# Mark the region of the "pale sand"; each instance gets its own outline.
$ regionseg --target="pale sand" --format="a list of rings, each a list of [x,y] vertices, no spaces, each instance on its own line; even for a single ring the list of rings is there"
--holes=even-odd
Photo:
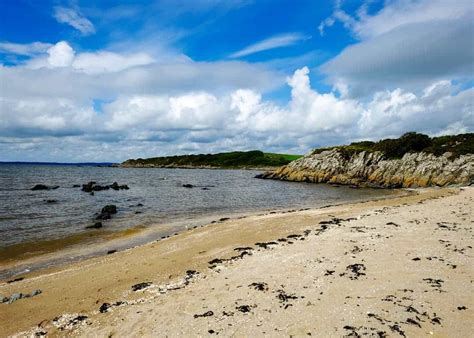
[[[418,195],[319,209],[248,217],[205,226],[168,239],[104,257],[91,259],[62,268],[39,272],[19,282],[0,285],[0,295],[41,289],[43,294],[11,304],[0,304],[0,334],[4,336],[30,329],[30,333],[43,331],[53,335],[98,336],[198,336],[216,335],[223,336],[343,336],[351,333],[396,336],[419,336],[432,334],[436,336],[463,337],[473,336],[474,300],[473,291],[474,267],[472,259],[473,234],[474,188],[420,190]],[[216,258],[227,258],[238,254],[233,248],[253,246],[252,255],[219,264],[212,270],[207,262]],[[254,243],[274,241],[292,234],[303,235],[296,239],[259,249]],[[107,313],[99,313],[99,307],[105,302],[113,303],[118,301],[127,303],[109,309]],[[133,293],[131,285],[146,281],[153,282],[152,286]],[[332,220],[333,216],[346,219],[336,224],[320,225],[320,221]],[[183,278],[187,269],[197,270],[200,274],[187,280]],[[346,267],[361,263],[359,276]],[[261,291],[249,285],[263,282]],[[193,318],[209,311],[208,316]],[[312,230],[305,237],[304,230]]]

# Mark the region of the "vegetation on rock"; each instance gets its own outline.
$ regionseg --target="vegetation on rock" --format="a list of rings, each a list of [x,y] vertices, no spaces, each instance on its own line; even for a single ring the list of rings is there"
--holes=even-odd
[[[413,132],[409,132],[396,139],[384,139],[377,142],[368,141],[356,142],[350,144],[350,145],[325,148],[320,148],[313,151],[312,154],[317,154],[327,150],[337,149],[348,158],[363,151],[372,152],[378,151],[383,153],[386,159],[391,159],[402,158],[406,153],[415,152],[421,152],[430,153],[439,156],[447,152],[452,153],[452,158],[456,158],[461,155],[470,154],[474,154],[474,133],[470,133],[448,136],[443,136],[430,138],[429,136],[419,133]]]

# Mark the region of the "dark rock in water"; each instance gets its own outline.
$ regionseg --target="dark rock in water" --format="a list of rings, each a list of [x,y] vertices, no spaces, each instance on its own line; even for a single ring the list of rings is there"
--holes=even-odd
[[[116,214],[117,212],[117,207],[114,205],[107,205],[102,208],[101,213],[105,213]]]
[[[191,184],[183,184],[182,187],[188,188],[192,188],[195,187]]]
[[[112,189],[117,191],[118,190],[127,190],[130,188],[126,185],[120,185],[116,182],[114,182],[111,186],[110,184],[110,188],[112,188]]]
[[[32,191],[41,190],[49,190],[49,187],[45,185],[41,184],[38,184],[36,185],[32,188],[31,189]]]
[[[132,291],[137,291],[145,289],[152,285],[152,282],[141,282],[143,283],[139,283],[132,286]]]
[[[92,192],[93,190],[93,186],[94,186],[96,182],[92,181],[88,182],[87,184],[83,184],[82,187],[82,191],[87,192]]]
[[[254,178],[264,179],[266,176],[262,173],[255,175]]]
[[[100,222],[96,222],[92,225],[86,227],[86,229],[98,229],[103,227],[102,222],[98,221]]]
[[[214,315],[213,311],[208,311],[202,314],[196,314],[195,313],[194,318],[205,317],[209,317]]]
[[[103,207],[100,214],[96,217],[96,220],[106,220],[111,218],[112,214],[116,214],[117,213],[117,209],[115,205],[107,205]]]
[[[464,310],[465,310],[468,308],[465,306],[459,306],[458,305],[457,310],[461,310],[459,311]]]
[[[130,188],[126,185],[120,185],[116,182],[110,185],[97,185],[95,181],[91,181],[86,184],[82,184],[82,191],[87,192],[100,191],[112,189],[117,191],[118,190],[127,190]]]
[[[71,187],[75,188],[79,188],[81,186],[79,184],[75,184]]]
[[[141,203],[139,203],[135,206],[139,207],[143,207],[144,205]]]
[[[206,187],[202,187],[204,188],[201,188],[201,190],[210,190],[210,189]]]
[[[231,218],[225,217],[221,218],[218,220],[221,222],[229,220]]]
[[[54,199],[48,199],[43,201],[47,202],[45,203],[51,204],[59,202],[58,201]]]
[[[117,250],[111,250],[107,251],[107,254],[112,254],[117,252]]]

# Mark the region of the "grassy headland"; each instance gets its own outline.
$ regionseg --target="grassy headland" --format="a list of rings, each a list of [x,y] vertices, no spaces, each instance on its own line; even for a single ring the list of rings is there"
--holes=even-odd
[[[373,152],[378,151],[383,153],[387,159],[394,159],[403,157],[406,153],[413,152],[421,152],[430,153],[439,156],[447,152],[451,152],[453,159],[461,155],[470,154],[474,154],[474,133],[469,133],[463,134],[442,136],[430,138],[429,136],[419,133],[413,132],[409,132],[396,139],[384,139],[376,142],[368,141],[354,142],[348,145],[322,148],[313,150],[313,154],[321,153],[326,150],[337,149],[341,152],[349,157],[362,151]]]
[[[301,157],[302,155],[281,154],[271,153],[266,153],[256,150],[243,152],[240,151],[212,154],[184,155],[178,156],[156,157],[144,159],[140,158],[136,159],[130,159],[122,163],[121,166],[126,167],[155,167],[188,168],[257,168],[276,167],[288,164],[288,163]]]

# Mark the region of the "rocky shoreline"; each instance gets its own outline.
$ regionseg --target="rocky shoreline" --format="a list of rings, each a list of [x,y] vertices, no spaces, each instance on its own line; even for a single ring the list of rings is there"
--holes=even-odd
[[[382,152],[372,152],[364,151],[350,155],[340,149],[335,148],[327,151],[313,151],[303,157],[273,171],[268,171],[255,177],[259,178],[301,182],[322,183],[385,188],[410,188],[434,186],[463,185],[471,185],[474,181],[474,154],[468,154],[453,158],[452,154],[448,152],[440,156],[424,152],[412,153],[406,153],[401,159],[387,159]]]

